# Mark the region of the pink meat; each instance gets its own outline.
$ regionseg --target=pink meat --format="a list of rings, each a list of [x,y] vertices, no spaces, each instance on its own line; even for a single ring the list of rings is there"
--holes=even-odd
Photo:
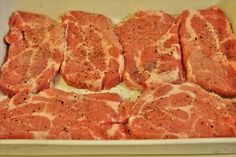
[[[174,18],[170,15],[160,11],[139,11],[127,20],[119,24],[116,28],[116,32],[119,37],[124,49],[125,64],[124,77],[124,82],[128,87],[144,90],[148,88],[153,88],[159,83],[167,82],[176,83],[180,83],[184,81],[182,65],[181,60],[181,54],[178,36],[178,28]]]
[[[65,14],[62,18],[66,31],[67,36],[66,36],[68,48],[65,54],[65,57],[61,69],[61,73],[65,81],[70,85],[79,88],[84,88],[96,91],[103,89],[109,89],[115,86],[122,81],[124,61],[123,62],[122,48],[114,32],[113,24],[112,24],[111,20],[104,16],[99,14],[83,12],[84,11],[70,11]]]
[[[184,65],[186,69],[187,73],[187,79],[190,81],[198,84],[205,89],[209,91],[212,91],[222,96],[232,97],[236,95],[236,37],[233,33],[231,28],[230,23],[223,11],[216,7],[212,7],[204,10],[187,10],[182,12],[178,19],[179,25],[179,32],[184,61]]]
[[[63,59],[63,53],[65,49],[66,44],[64,36],[64,30],[62,26],[56,22],[50,19],[44,15],[32,13],[18,11],[14,12],[10,18],[9,24],[10,30],[5,39],[9,46],[8,55],[7,60],[1,68],[0,83],[0,87],[4,93],[11,97],[12,96],[20,92],[30,92],[35,93],[49,87],[56,73],[59,69],[61,63]]]
[[[7,99],[0,103],[0,139],[85,139],[94,139],[98,140],[105,139],[123,139],[128,138],[126,127],[124,126],[125,120],[119,113],[119,105],[121,102],[121,98],[116,94],[109,93],[85,95],[64,92],[56,89],[48,89],[34,95],[20,93],[14,96],[11,100]]]
[[[182,85],[162,84],[153,90],[147,91],[142,95],[132,107],[128,107],[131,113],[128,124],[128,128],[130,131],[131,138],[144,139],[152,139],[175,138],[195,138],[218,137],[236,137],[236,104],[232,100],[224,99],[215,94],[207,92],[199,86],[191,83],[183,83]]]

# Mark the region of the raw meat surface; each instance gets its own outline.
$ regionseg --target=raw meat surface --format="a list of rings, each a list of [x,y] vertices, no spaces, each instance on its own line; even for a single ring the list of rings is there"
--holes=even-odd
[[[168,82],[175,83],[179,83],[184,81],[181,59],[181,54],[177,30],[178,30],[177,25],[173,17],[163,12],[159,11],[140,11],[136,13],[135,12],[134,16],[125,21],[119,24],[116,28],[116,32],[124,49],[125,66],[124,75],[124,82],[127,86],[138,89],[143,90],[149,88],[155,87],[159,83]]]
[[[1,68],[0,82],[0,86],[3,92],[10,97],[20,92],[30,92],[35,93],[49,87],[56,73],[59,69],[61,63],[63,59],[63,53],[65,49],[66,45],[64,34],[64,30],[62,26],[56,22],[50,19],[44,15],[26,12],[17,11],[19,12],[14,12],[10,18],[9,25],[10,29],[9,33],[5,37],[6,42],[10,45],[9,47],[7,60]]]
[[[122,81],[123,71],[123,62],[122,47],[119,42],[117,36],[115,35],[113,25],[110,19],[102,15],[93,13],[89,13],[81,11],[70,11],[65,14],[62,18],[66,31],[67,36],[66,36],[68,48],[65,54],[65,57],[61,69],[61,73],[65,81],[70,85],[79,88],[83,88],[91,90],[96,91],[103,89],[109,89],[115,86]]]
[[[129,119],[128,126],[131,138],[146,139],[180,138],[195,138],[218,137],[236,137],[236,103],[234,103],[228,99],[224,99],[215,94],[207,92],[199,86],[191,83],[184,83],[181,85],[166,84],[159,85],[156,89],[145,92],[137,101],[131,109],[130,107],[132,113]]]
[[[178,20],[180,26],[179,28],[180,42],[182,49],[185,68],[187,72],[187,79],[190,81],[198,84],[208,91],[212,91],[222,96],[231,97],[236,96],[236,36],[234,35],[230,26],[230,23],[223,11],[216,7],[212,7],[204,10],[191,10],[183,11]]]
[[[98,140],[105,139],[123,139],[128,137],[126,129],[124,125],[125,119],[120,116],[119,106],[121,102],[121,98],[117,94],[107,93],[86,95],[82,95],[74,93],[67,93],[53,88],[42,91],[35,95],[29,94],[24,94],[20,93],[14,96],[11,100],[5,99],[0,104],[0,139],[85,139],[94,139]]]

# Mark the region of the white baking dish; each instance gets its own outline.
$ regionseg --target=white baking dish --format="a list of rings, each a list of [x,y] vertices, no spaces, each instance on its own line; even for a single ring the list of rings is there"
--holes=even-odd
[[[73,140],[0,140],[0,156],[17,155],[96,155],[101,155],[136,154],[143,154],[182,155],[199,154],[212,155],[214,154],[232,156],[236,156],[236,138],[207,138],[203,139],[182,139],[160,140],[141,140],[97,141]],[[218,5],[226,12],[232,23],[233,30],[236,30],[236,0],[179,0],[177,1],[171,0],[102,0],[24,0],[1,0],[0,5],[0,25],[1,23],[0,36],[2,41],[8,30],[8,25],[7,25],[9,17],[13,11],[20,10],[43,13],[59,21],[59,16],[69,10],[82,10],[104,14],[112,19],[114,23],[116,23],[129,14],[139,10],[162,10],[172,14],[176,15],[184,9],[191,8],[199,9],[200,8],[205,8],[212,5]],[[123,98],[135,98],[139,93],[136,91],[129,91],[121,85],[111,90],[121,94]],[[55,87],[69,91],[84,92],[83,90],[79,90],[66,86],[58,76]],[[3,62],[6,54],[6,47],[3,41],[0,43],[0,66]]]

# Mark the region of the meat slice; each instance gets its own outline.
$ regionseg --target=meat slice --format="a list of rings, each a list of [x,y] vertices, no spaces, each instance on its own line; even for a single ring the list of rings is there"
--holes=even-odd
[[[143,90],[149,88],[155,87],[159,83],[168,82],[175,83],[179,83],[184,80],[181,59],[181,54],[177,30],[178,30],[177,25],[174,18],[166,13],[159,11],[140,11],[135,13],[132,17],[125,21],[119,24],[116,28],[116,32],[124,49],[125,64],[124,77],[124,83],[128,86],[134,88]]]
[[[121,99],[117,94],[107,93],[86,95],[82,95],[74,93],[68,93],[55,89],[47,89],[37,94],[33,95],[19,93],[10,100],[4,100],[0,105],[0,139],[25,139],[88,139],[122,139],[128,137],[126,129],[123,123],[125,122],[119,113],[119,104],[121,103]]]
[[[178,19],[179,25],[180,25],[179,29],[180,41],[182,49],[183,55],[184,64],[187,72],[187,79],[190,81],[198,84],[208,91],[212,91],[222,96],[231,97],[236,96],[236,37],[231,30],[230,23],[223,11],[216,7],[211,7],[204,10],[187,10],[182,12]]]
[[[156,89],[145,92],[138,100],[131,109],[133,110],[129,119],[128,128],[130,131],[131,138],[148,139],[178,138],[194,138],[217,137],[236,137],[236,104],[230,100],[222,98],[215,94],[206,91],[198,85],[190,83],[185,83],[180,85],[166,84],[168,83],[159,85]]]
[[[123,62],[122,47],[119,42],[117,36],[115,35],[113,25],[110,19],[102,15],[93,13],[89,13],[81,11],[70,11],[65,14],[62,18],[63,23],[65,27],[67,36],[66,36],[68,48],[65,54],[65,57],[61,69],[61,73],[65,81],[70,85],[79,88],[83,88],[91,90],[96,91],[103,89],[109,89],[115,86],[121,82],[123,74]]]
[[[64,30],[63,26],[56,22],[50,19],[44,15],[26,12],[16,11],[18,12],[14,12],[10,18],[9,25],[10,29],[9,33],[5,37],[6,42],[10,45],[9,47],[7,60],[1,68],[0,83],[0,87],[4,93],[11,97],[12,96],[20,92],[30,92],[35,93],[49,87],[56,73],[59,69],[61,63],[63,59],[63,53],[65,49],[66,45],[64,34]]]

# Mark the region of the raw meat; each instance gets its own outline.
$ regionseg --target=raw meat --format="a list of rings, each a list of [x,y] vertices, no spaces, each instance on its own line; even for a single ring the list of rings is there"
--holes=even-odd
[[[103,89],[109,89],[115,86],[122,81],[123,71],[123,62],[122,47],[119,42],[117,36],[115,35],[113,25],[110,19],[102,15],[93,13],[89,13],[81,11],[70,11],[65,14],[62,18],[66,31],[67,36],[66,36],[68,48],[65,54],[65,57],[61,69],[61,73],[65,81],[70,85],[79,88],[83,88],[91,90],[96,91]]]
[[[184,64],[187,72],[187,79],[190,81],[198,84],[208,91],[212,91],[222,96],[231,97],[236,96],[236,37],[231,30],[230,23],[227,18],[223,11],[216,7],[212,7],[204,10],[191,10],[183,11],[178,20],[180,26],[179,31],[180,38],[183,55]]]
[[[98,139],[96,140],[105,139],[121,139],[128,138],[127,131],[123,123],[125,123],[125,119],[120,116],[119,111],[119,104],[121,103],[121,99],[117,94],[107,93],[86,95],[82,95],[74,93],[67,93],[53,88],[42,91],[35,95],[19,93],[10,100],[6,99],[0,103],[0,139]]]
[[[156,89],[145,92],[138,100],[131,109],[132,109],[132,113],[129,119],[128,126],[131,138],[146,139],[178,138],[194,138],[217,137],[236,137],[236,103],[233,103],[232,100],[224,99],[215,94],[207,92],[199,86],[191,83],[184,83],[180,85],[166,84],[159,85]]]
[[[138,89],[142,90],[155,87],[159,83],[166,82],[177,83],[181,83],[184,79],[182,66],[181,59],[181,54],[177,30],[178,30],[177,25],[173,17],[163,12],[159,11],[139,11],[133,16],[127,20],[119,24],[116,28],[116,32],[124,49],[125,66],[124,75],[124,82],[127,86]]]
[[[50,19],[44,15],[26,12],[17,11],[19,12],[14,12],[10,18],[9,24],[10,30],[5,39],[8,44],[10,44],[8,52],[8,56],[7,60],[1,69],[0,82],[0,86],[3,92],[10,97],[20,92],[30,92],[35,93],[49,87],[56,73],[59,69],[61,63],[63,59],[63,53],[65,49],[66,45],[64,34],[64,30],[62,26],[56,22]]]

